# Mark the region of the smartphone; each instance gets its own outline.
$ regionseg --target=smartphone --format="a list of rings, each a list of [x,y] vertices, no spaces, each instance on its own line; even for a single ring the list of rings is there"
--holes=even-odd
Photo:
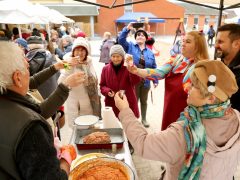
[[[137,28],[135,29],[142,28],[143,27],[144,23],[139,23],[137,22],[132,24],[133,28]]]

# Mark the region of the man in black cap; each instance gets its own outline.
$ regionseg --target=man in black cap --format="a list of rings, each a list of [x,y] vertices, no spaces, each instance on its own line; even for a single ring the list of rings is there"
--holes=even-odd
[[[137,30],[134,36],[137,43],[129,42],[125,39],[127,38],[129,32],[133,29],[133,24],[135,23],[129,23],[127,27],[124,27],[119,37],[118,41],[120,45],[122,45],[125,51],[133,56],[133,61],[136,66],[143,69],[146,68],[155,68],[157,67],[154,54],[153,53],[150,49],[146,47],[146,41],[148,38],[148,34],[142,29]],[[149,124],[146,119],[147,105],[148,93],[150,89],[150,80],[145,79],[136,86],[136,94],[138,99],[140,99],[141,111],[142,122],[145,127],[149,127]],[[158,84],[158,80],[153,81],[155,88]]]

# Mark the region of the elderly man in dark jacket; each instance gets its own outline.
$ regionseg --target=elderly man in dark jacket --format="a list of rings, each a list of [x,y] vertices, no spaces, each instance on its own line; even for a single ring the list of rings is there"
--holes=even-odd
[[[222,59],[222,60],[231,70],[235,75],[237,82],[237,83],[240,88],[240,25],[238,24],[227,24],[218,28],[218,31],[216,39],[215,47],[217,51],[217,56]],[[236,94],[232,95],[230,99],[233,108],[238,110],[239,112],[240,110],[240,89],[239,89]]]
[[[3,68],[0,69],[0,124],[0,179],[15,179],[19,180],[23,179],[27,180],[29,179],[33,180],[42,179],[68,179],[68,175],[70,168],[70,164],[73,156],[66,152],[69,156],[61,154],[57,157],[56,149],[55,149],[53,141],[54,141],[51,129],[46,121],[40,114],[42,109],[30,99],[27,95],[30,79],[28,70],[29,66],[25,58],[21,49],[15,44],[11,42],[0,42],[0,55],[1,59],[0,64]]]

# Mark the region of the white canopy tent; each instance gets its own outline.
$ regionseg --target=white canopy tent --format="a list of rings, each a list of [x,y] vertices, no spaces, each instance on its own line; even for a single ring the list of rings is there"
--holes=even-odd
[[[29,2],[30,1],[24,0],[17,1],[9,0],[3,0],[5,1],[0,1],[0,23],[17,24],[32,24],[30,23],[39,24],[45,24],[52,23],[56,24],[69,23],[73,23],[74,21],[69,18],[66,17],[59,12],[55,10],[49,9],[48,7],[38,4],[34,5]]]
[[[43,24],[48,25],[48,34],[49,32],[49,23],[58,24],[68,23],[72,23],[75,22],[71,19],[66,17],[59,12],[55,10],[49,9],[49,8],[39,4],[34,5],[29,2],[30,1],[24,0],[20,0],[16,1],[10,0],[3,0],[5,1],[0,1],[0,23],[7,24],[17,24],[18,26],[20,36],[21,38],[21,30],[19,25],[22,24]]]
[[[49,23],[48,19],[46,19],[42,16],[38,15],[35,11],[34,13],[35,6],[30,3],[27,1],[12,1],[6,0],[4,1],[0,1],[0,23],[11,24],[29,24],[33,23],[37,24],[45,24]]]

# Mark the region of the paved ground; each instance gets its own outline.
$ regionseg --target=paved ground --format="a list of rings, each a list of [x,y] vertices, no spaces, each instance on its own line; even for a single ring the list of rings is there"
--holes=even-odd
[[[159,131],[161,127],[162,111],[163,107],[164,89],[164,80],[160,80],[157,88],[155,89],[153,88],[149,94],[148,102],[147,119],[150,124],[150,128],[148,128],[149,133],[151,133]],[[165,165],[161,162],[152,161],[143,159],[133,154],[133,160],[138,174],[139,180],[155,180],[159,179],[161,172],[161,165]],[[160,50],[160,57],[157,58],[158,65],[162,64],[169,56],[169,50],[174,39],[174,37],[170,37],[166,36],[167,37],[158,37],[156,45]],[[92,40],[91,42],[93,59],[95,68],[97,73],[98,77],[100,77],[101,71],[104,64],[98,62],[99,60],[99,49],[101,42],[100,40]],[[64,142],[69,142],[71,132],[68,128],[64,127],[61,131]],[[213,57],[214,48],[209,49],[210,57]],[[236,179],[240,180],[240,176],[238,172]],[[153,98],[153,102],[151,99],[151,93]]]

